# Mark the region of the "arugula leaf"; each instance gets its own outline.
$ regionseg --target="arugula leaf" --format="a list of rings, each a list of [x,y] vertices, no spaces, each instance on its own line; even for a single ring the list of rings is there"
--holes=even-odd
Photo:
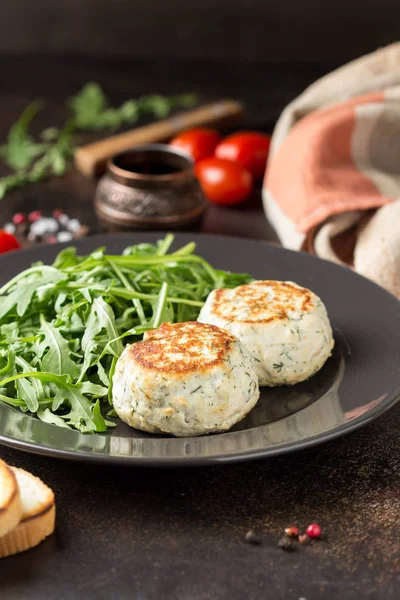
[[[40,133],[40,137],[43,141],[47,142],[51,142],[56,140],[59,135],[59,129],[55,127],[48,127]]]
[[[68,343],[61,334],[59,330],[50,323],[47,322],[41,313],[40,318],[41,333],[43,334],[43,339],[38,346],[41,359],[41,370],[45,372],[50,372],[58,375],[69,374],[72,379],[77,378],[79,374],[79,369],[70,356],[70,349]]]
[[[93,403],[81,391],[82,384],[74,385],[62,382],[58,382],[59,387],[54,400],[53,406],[67,405],[70,410],[65,413],[60,415],[66,423],[76,428],[82,432],[91,432],[96,431],[96,423],[93,417]]]
[[[121,354],[123,347],[119,337],[118,331],[116,326],[114,314],[110,306],[101,298],[94,298],[89,316],[87,320],[85,332],[82,338],[82,348],[84,352],[84,359],[79,380],[80,382],[88,368],[94,363],[99,364],[99,352],[96,351],[101,344],[97,336],[104,329],[108,336],[108,340],[112,340],[109,344],[109,352],[117,357]],[[99,374],[100,380],[105,380],[101,365]],[[93,359],[97,356],[96,360]]]
[[[97,400],[93,408],[93,420],[96,428],[96,432],[103,432],[107,430],[107,426],[105,421],[104,418],[101,413],[100,404],[99,400]]]
[[[27,379],[17,379],[16,384],[18,395],[23,401],[24,399],[28,408],[31,412],[35,412],[39,406],[39,401],[45,397],[44,387],[39,379],[32,379],[32,381],[28,381]],[[29,373],[36,370],[34,367],[20,356],[16,356],[15,363],[21,368],[23,373]]]
[[[40,103],[34,102],[27,106],[17,121],[10,129],[8,136],[7,144],[0,147],[0,155],[4,158],[7,165],[16,170],[24,169],[29,166],[34,159],[44,152],[47,146],[42,143],[36,143],[28,134],[28,129],[31,122],[40,110]]]
[[[26,177],[23,173],[17,173],[0,178],[0,199],[4,197],[6,194],[8,192],[18,188],[24,186],[28,181]]]
[[[19,331],[18,324],[14,321],[10,322],[12,323],[8,323],[1,325],[0,330],[2,336],[4,336],[5,340],[8,345],[10,345],[17,341],[19,335]]]
[[[60,251],[55,260],[52,267],[59,269],[64,269],[75,266],[78,262],[76,254],[76,247],[69,247]]]
[[[104,397],[107,393],[108,389],[100,385],[95,384],[89,381],[84,381],[80,386],[82,393],[86,393],[96,398],[100,398]]]
[[[48,159],[50,173],[56,176],[63,175],[67,169],[75,147],[73,135],[74,135],[75,123],[72,119],[69,119],[59,133],[53,145],[48,148],[46,155]]]
[[[100,380],[102,384],[108,387],[110,385],[110,381],[107,373],[99,358],[97,362],[98,374]]]
[[[87,129],[92,129],[98,120],[99,117],[107,107],[107,100],[104,93],[98,84],[94,82],[88,82],[82,89],[82,90],[69,100],[69,106],[78,128]]]
[[[167,97],[159,95],[145,96],[136,100],[128,100],[118,108],[110,108],[108,100],[100,86],[93,81],[84,86],[80,92],[70,99],[69,103],[78,129],[89,130],[117,129],[124,124],[134,124],[143,114],[151,114],[158,118],[166,118],[174,108],[187,108],[193,106],[197,103],[197,97],[193,94],[189,94],[172,97]]]
[[[95,340],[96,336],[104,329],[108,335],[110,340],[115,340],[110,343],[110,351],[117,357],[122,351],[123,347],[119,339],[119,335],[116,327],[114,314],[109,304],[108,304],[101,298],[95,298],[93,302],[90,314],[87,323],[85,332],[82,341],[82,347],[85,352],[87,348],[91,353],[94,345],[96,348],[98,344]]]
[[[39,381],[53,384],[57,389],[52,406],[53,411],[63,406],[68,411],[59,415],[66,423],[73,426],[83,432],[91,432],[96,431],[96,417],[93,419],[93,403],[83,394],[98,396],[102,393],[103,397],[107,393],[107,389],[85,382],[85,384],[72,384],[68,382],[68,376],[55,375],[51,373],[36,372],[32,371],[17,374],[6,379],[0,382],[0,387],[13,381],[35,379],[36,377]]]
[[[48,408],[38,408],[37,415],[39,419],[45,422],[65,428],[70,429],[69,425],[60,417],[54,413]]]
[[[38,410],[40,405],[45,397],[45,391],[42,383],[38,380],[28,380],[22,374],[22,378],[15,380],[15,391],[17,395],[16,401],[21,402],[21,408],[29,410],[34,413]],[[19,374],[17,367],[24,373],[36,371],[35,367],[29,363],[20,355],[14,356],[18,349],[15,343],[9,347],[7,363],[0,372],[1,377],[12,377]],[[3,401],[10,403],[11,399]]]
[[[30,274],[22,281],[6,296],[0,297],[0,319],[10,312],[15,306],[18,317],[23,316],[31,303],[33,297],[41,286],[51,283],[54,284],[65,278],[65,275],[55,269],[49,272],[48,267],[41,269],[40,268],[35,272]],[[2,287],[3,292],[5,286]]]

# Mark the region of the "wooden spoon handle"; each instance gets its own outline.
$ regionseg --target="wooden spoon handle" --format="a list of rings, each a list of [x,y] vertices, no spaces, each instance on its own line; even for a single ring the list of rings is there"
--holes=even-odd
[[[218,102],[200,107],[142,127],[101,140],[97,142],[79,147],[75,153],[75,165],[85,176],[95,176],[104,171],[107,160],[115,154],[138,145],[165,141],[177,134],[189,128],[210,125],[214,126],[232,124],[240,119],[244,114],[244,107],[239,103],[232,100],[223,100]]]

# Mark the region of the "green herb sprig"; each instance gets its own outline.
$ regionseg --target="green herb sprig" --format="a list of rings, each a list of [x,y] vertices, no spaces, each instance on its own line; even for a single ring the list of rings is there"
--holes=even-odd
[[[122,255],[108,255],[102,247],[87,256],[77,256],[73,247],[61,251],[52,266],[37,264],[19,274],[0,289],[0,402],[36,415],[44,421],[84,432],[101,432],[116,424],[108,418],[112,393],[112,378],[117,360],[125,344],[140,340],[144,332],[157,327],[163,322],[179,322],[196,319],[209,293],[214,289],[225,287],[231,288],[253,280],[249,275],[232,273],[216,269],[195,253],[195,243],[190,243],[174,252],[170,251],[174,237],[170,234],[155,244],[139,244],[126,248]]]
[[[117,130],[124,125],[133,124],[146,114],[159,118],[166,118],[174,108],[187,108],[196,104],[198,98],[192,94],[188,94],[169,97],[158,95],[145,96],[127,101],[117,108],[110,107],[108,100],[98,83],[90,82],[83,87],[78,94],[69,99],[68,106],[71,116],[61,129],[51,127],[42,131],[37,142],[29,133],[29,126],[41,108],[41,103],[35,102],[27,106],[16,123],[10,128],[6,145],[0,146],[0,156],[14,172],[0,179],[0,200],[9,191],[32,183],[63,175],[70,165],[72,156],[77,144],[77,132],[82,131],[90,131]]]

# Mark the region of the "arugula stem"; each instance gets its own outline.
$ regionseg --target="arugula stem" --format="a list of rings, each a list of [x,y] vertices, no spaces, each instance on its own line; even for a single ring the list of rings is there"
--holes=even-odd
[[[167,265],[175,262],[182,263],[196,263],[201,264],[214,282],[219,283],[220,279],[218,274],[205,259],[193,254],[182,254],[178,252],[164,256],[157,256],[157,255],[141,258],[134,256],[108,256],[101,259],[88,259],[75,267],[74,268],[75,271],[86,270],[104,264],[105,261],[111,261],[116,265],[135,267],[136,266]]]
[[[155,329],[159,327],[161,323],[162,314],[165,308],[166,302],[167,301],[168,285],[166,282],[163,282],[158,298],[152,321],[152,327]]]
[[[2,394],[0,394],[0,400],[5,403],[15,407],[26,407],[26,402],[23,400],[19,398],[12,398],[5,396]],[[42,407],[46,407],[50,406],[53,402],[53,398],[45,398],[41,399],[38,399],[39,405]]]
[[[158,294],[146,294],[117,287],[111,287],[107,289],[93,285],[90,288],[91,291],[103,293],[103,294],[107,292],[116,296],[127,299],[138,298],[142,300],[146,300],[150,302],[155,300],[158,298]],[[201,308],[205,301],[198,301],[180,298],[167,297],[167,301],[176,304],[184,304],[195,307]],[[60,288],[64,287],[70,289],[81,289],[81,285],[70,282],[63,285],[62,281],[59,286]]]
[[[125,276],[119,268],[119,267],[109,260],[109,263],[127,290],[134,291],[133,287],[130,284]],[[132,298],[133,304],[136,309],[141,324],[146,324],[147,322],[143,309],[142,305],[139,298]]]
[[[174,240],[174,235],[170,233],[168,233],[164,239],[162,241],[159,246],[157,251],[157,255],[161,256],[166,254],[168,251]]]

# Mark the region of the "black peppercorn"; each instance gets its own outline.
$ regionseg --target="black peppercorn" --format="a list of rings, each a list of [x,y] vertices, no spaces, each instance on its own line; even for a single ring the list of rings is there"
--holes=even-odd
[[[291,539],[285,535],[281,537],[278,543],[278,544],[283,550],[288,551],[292,551],[294,550],[294,546]]]

